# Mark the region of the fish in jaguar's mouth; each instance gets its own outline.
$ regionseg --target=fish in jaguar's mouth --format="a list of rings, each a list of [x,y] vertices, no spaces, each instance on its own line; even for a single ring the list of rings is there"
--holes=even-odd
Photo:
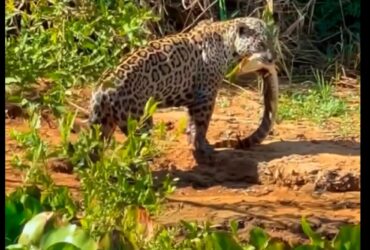
[[[246,74],[254,72],[265,73],[269,72],[268,73],[272,74],[276,73],[276,66],[275,62],[272,58],[270,53],[265,52],[261,53],[255,53],[248,57],[243,58],[240,62],[237,67],[237,74]]]

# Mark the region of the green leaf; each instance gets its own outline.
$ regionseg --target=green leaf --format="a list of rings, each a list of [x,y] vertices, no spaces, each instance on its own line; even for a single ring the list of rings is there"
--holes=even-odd
[[[11,244],[13,245],[9,245],[4,249],[9,250],[28,250],[29,248],[21,244]]]
[[[269,237],[265,231],[261,228],[257,227],[255,228],[253,228],[250,233],[250,241],[249,239],[250,244],[251,244],[257,248],[255,249],[265,249],[267,246],[269,242]]]
[[[153,97],[150,97],[146,103],[144,110],[144,114],[147,116],[152,116],[155,112],[157,108],[158,103],[155,101]]]
[[[238,63],[237,65],[233,65],[233,66],[230,70],[228,74],[225,76],[229,81],[234,82],[238,73],[240,69],[240,65]]]
[[[63,242],[61,243],[57,243],[50,246],[45,250],[79,250],[82,248],[79,248],[76,246],[70,243]]]
[[[346,225],[342,227],[341,227],[339,232],[335,239],[334,240],[334,249],[341,250],[360,250],[360,225]]]
[[[188,230],[189,236],[190,238],[194,238],[196,236],[197,232],[198,228],[197,230],[197,225],[195,223],[187,222],[182,220],[180,221],[183,226]]]
[[[89,250],[93,250],[97,249],[97,245],[95,241],[94,242],[87,233],[83,230],[75,225],[71,224],[64,227],[58,228],[51,230],[44,235],[41,240],[40,245],[40,249],[48,249],[52,246],[58,243],[69,243],[77,247],[77,248]]]
[[[282,240],[275,239],[271,239],[269,242],[267,247],[266,250],[286,250],[291,248],[286,244],[287,243],[280,241]]]
[[[5,80],[5,84],[20,83],[21,81],[19,77],[6,77]]]
[[[257,249],[253,246],[248,244],[249,245],[244,246],[243,249],[244,250],[253,250]]]
[[[325,242],[321,237],[320,235],[314,232],[311,228],[309,224],[305,218],[306,217],[302,217],[301,223],[302,229],[304,232],[310,239],[312,243],[312,245],[321,247],[322,248],[324,247],[325,243]]]
[[[17,208],[16,204],[7,197],[6,199],[5,206],[5,218],[7,218],[5,221],[5,233],[6,245],[8,245],[14,243],[16,238],[18,237],[22,229],[21,227],[22,223],[23,220],[24,222],[24,215],[23,211],[18,211]]]
[[[233,235],[237,235],[238,225],[238,223],[234,220],[233,219],[230,223],[230,225],[231,231]]]
[[[135,245],[128,240],[125,240],[124,234],[122,232],[113,230],[115,231],[113,231],[105,234],[101,239],[99,243],[99,249],[110,250],[128,250],[135,249]]]
[[[95,59],[86,65],[83,66],[85,67],[90,67],[95,65],[102,61],[106,56],[104,55],[101,56]]]
[[[214,247],[215,250],[243,250],[243,249],[236,241],[231,235],[230,233],[226,232],[212,232],[211,236]]]
[[[40,201],[35,198],[34,197],[27,194],[24,194],[21,198],[21,202],[26,210],[29,211],[29,212],[31,216],[32,217],[41,212],[42,212],[42,209]]]
[[[18,242],[19,244],[28,245],[37,245],[39,242],[44,232],[47,222],[51,219],[54,214],[53,212],[43,212],[35,216],[29,221],[26,223],[20,236]]]

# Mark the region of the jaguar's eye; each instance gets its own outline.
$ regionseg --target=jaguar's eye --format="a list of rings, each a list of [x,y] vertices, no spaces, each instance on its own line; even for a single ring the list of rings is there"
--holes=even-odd
[[[244,26],[240,26],[238,29],[238,32],[240,36],[244,36],[251,35],[253,32],[253,30],[248,27],[243,25]]]
[[[261,49],[265,51],[266,49],[267,51],[267,44],[266,43],[262,41],[260,44]]]

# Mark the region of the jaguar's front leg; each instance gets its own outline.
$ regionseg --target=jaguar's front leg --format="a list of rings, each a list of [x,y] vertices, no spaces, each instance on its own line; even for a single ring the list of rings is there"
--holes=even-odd
[[[206,93],[198,91],[196,94],[196,98],[192,104],[188,106],[189,118],[189,123],[187,131],[189,140],[193,146],[194,149],[197,155],[209,157],[214,151],[213,147],[211,146],[206,138],[206,136],[210,121],[214,107],[216,95],[215,93]]]

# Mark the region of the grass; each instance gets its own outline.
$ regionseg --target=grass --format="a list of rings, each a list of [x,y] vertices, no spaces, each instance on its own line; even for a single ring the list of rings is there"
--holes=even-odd
[[[223,96],[221,96],[221,97],[216,100],[216,101],[220,108],[224,109],[230,107],[231,102],[229,97]]]
[[[341,120],[338,132],[342,137],[349,137],[353,135],[359,135],[360,126],[359,125],[357,130],[356,127],[358,126],[354,126],[354,121],[352,116],[347,113],[345,114],[344,114]]]
[[[278,114],[280,120],[295,120],[305,118],[321,125],[333,117],[343,117],[349,113],[351,109],[344,99],[334,96],[335,90],[332,80],[326,80],[323,73],[318,71],[314,71],[315,80],[308,90],[302,91],[284,93],[280,98]]]

